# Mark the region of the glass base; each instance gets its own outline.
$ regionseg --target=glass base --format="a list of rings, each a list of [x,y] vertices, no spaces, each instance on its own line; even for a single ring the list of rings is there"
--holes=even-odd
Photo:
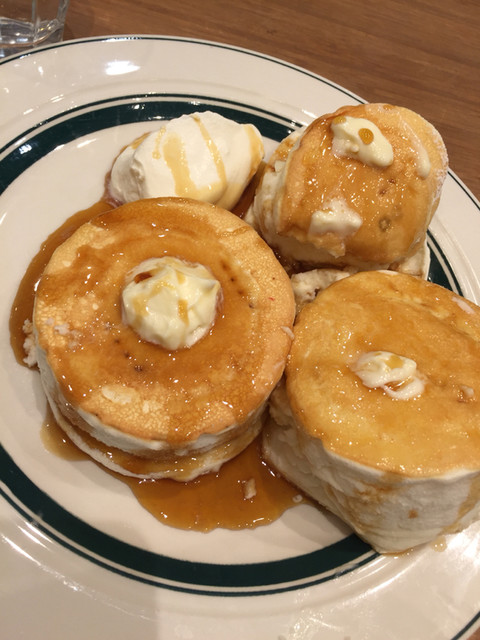
[[[36,23],[22,21],[6,18],[0,16],[0,58],[10,55],[24,52],[31,48],[45,44],[58,42],[62,39],[63,33],[63,24],[56,19],[47,21],[40,21]]]

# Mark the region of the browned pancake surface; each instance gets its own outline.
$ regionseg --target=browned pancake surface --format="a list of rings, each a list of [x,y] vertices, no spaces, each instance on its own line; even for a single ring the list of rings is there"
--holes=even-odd
[[[210,205],[182,199],[166,198],[134,202],[103,214],[84,225],[55,252],[42,278],[37,293],[34,317],[40,347],[45,350],[48,363],[63,394],[74,410],[79,409],[97,418],[100,423],[130,435],[148,440],[165,440],[172,445],[192,441],[204,433],[216,433],[233,424],[243,422],[266,398],[281,375],[290,342],[288,328],[292,323],[294,308],[290,282],[272,252],[252,228],[231,213]],[[210,333],[191,348],[169,351],[141,339],[122,319],[120,296],[127,272],[145,259],[169,255],[207,266],[222,285],[223,300]]]

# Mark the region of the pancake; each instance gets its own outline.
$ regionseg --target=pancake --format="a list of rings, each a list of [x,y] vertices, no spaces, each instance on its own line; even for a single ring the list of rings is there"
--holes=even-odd
[[[462,528],[480,516],[480,308],[448,290],[415,277],[389,271],[357,273],[331,284],[299,312],[294,328],[294,338],[283,381],[271,398],[271,413],[276,423],[265,431],[263,443],[265,458],[291,481],[350,525],[360,536],[380,552],[400,552]]]
[[[43,274],[36,294],[33,323],[38,362],[44,389],[57,421],[79,447],[105,466],[121,473],[141,477],[168,477],[184,481],[213,470],[245,448],[259,432],[267,399],[282,374],[291,341],[294,305],[290,281],[270,249],[252,228],[236,216],[213,205],[178,197],[136,201],[104,213],[82,226],[55,251]],[[201,292],[199,302],[213,300],[211,319],[201,320],[204,309],[196,300],[187,310],[188,292],[173,300],[179,314],[168,319],[166,335],[170,340],[171,324],[190,325],[200,317],[200,334],[196,324],[185,343],[168,343],[155,338],[159,317],[171,301],[160,297],[161,309],[155,307],[152,292],[142,288],[134,296],[126,295],[127,285],[153,282],[157,291],[176,294],[198,268],[209,275],[202,282],[209,292],[207,297]],[[178,282],[153,280],[152,260],[185,267],[174,272]],[[152,323],[147,314],[151,306],[154,310]]]
[[[426,243],[426,231],[438,204],[447,169],[448,159],[442,138],[435,128],[419,115],[408,109],[386,104],[364,104],[339,108],[336,112],[319,117],[304,129],[293,133],[282,141],[269,160],[249,214],[248,219],[275,250],[286,267],[297,271],[323,266],[352,267],[357,270],[380,269],[404,270],[415,275],[425,276],[428,266]]]

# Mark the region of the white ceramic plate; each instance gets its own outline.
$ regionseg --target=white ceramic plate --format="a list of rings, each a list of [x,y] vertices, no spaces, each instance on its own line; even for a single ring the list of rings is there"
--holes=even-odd
[[[0,495],[0,614],[2,638],[45,638],[160,639],[334,639],[402,640],[406,638],[457,639],[469,635],[480,620],[480,524],[447,539],[443,552],[435,544],[399,557],[380,557],[337,520],[305,505],[290,510],[272,525],[235,532],[219,529],[207,534],[173,529],[158,522],[138,504],[128,489],[89,461],[64,461],[45,450],[39,435],[46,408],[37,373],[17,365],[9,343],[8,316],[21,277],[43,239],[73,213],[96,202],[102,195],[105,175],[119,149],[138,134],[158,125],[158,120],[209,107],[237,120],[254,122],[265,137],[267,150],[294,128],[344,104],[360,102],[360,98],[326,80],[281,61],[257,53],[215,43],[158,37],[118,37],[68,42],[0,63],[0,280],[3,299],[0,335]],[[475,244],[480,236],[480,205],[451,171],[429,236],[433,255],[432,278],[479,303],[480,255]]]

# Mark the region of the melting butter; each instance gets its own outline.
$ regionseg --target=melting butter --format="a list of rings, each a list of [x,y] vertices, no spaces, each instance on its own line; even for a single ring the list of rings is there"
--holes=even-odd
[[[366,119],[347,116],[336,116],[330,125],[333,133],[333,152],[338,156],[344,156],[356,159],[368,165],[382,168],[391,165],[393,161],[393,148],[376,124]]]
[[[374,351],[361,354],[351,369],[367,388],[381,388],[392,398],[403,400],[411,399],[422,394],[425,384],[417,372],[417,365],[415,361],[409,358],[386,351]]]
[[[343,198],[335,198],[323,204],[322,210],[318,210],[312,213],[309,230],[309,234],[314,235],[321,235],[330,232],[335,233],[343,237],[351,235],[357,231],[361,226],[363,221],[362,218],[356,211],[349,207]]]
[[[122,308],[124,320],[145,340],[159,345],[170,350],[191,347],[207,333],[213,326],[221,293],[221,286],[219,282],[205,266],[197,263],[193,264],[170,256],[159,258],[151,258],[141,263],[128,274],[122,293]]]

